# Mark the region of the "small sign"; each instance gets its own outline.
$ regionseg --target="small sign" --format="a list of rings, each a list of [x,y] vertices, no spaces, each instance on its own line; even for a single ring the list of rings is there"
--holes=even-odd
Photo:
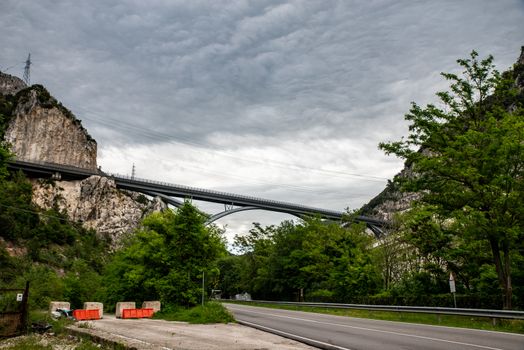
[[[451,272],[450,275],[449,282],[450,288],[451,293],[456,293],[455,281],[453,276]]]
[[[16,301],[19,302],[21,302],[23,299],[23,295],[22,293],[18,293],[16,297]]]

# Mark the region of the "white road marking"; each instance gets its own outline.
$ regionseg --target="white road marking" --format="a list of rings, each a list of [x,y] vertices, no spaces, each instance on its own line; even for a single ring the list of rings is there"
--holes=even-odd
[[[280,335],[284,335],[290,337],[292,338],[290,339],[300,339],[309,341],[316,344],[325,345],[341,350],[353,350],[348,348],[342,347],[328,343],[323,342],[309,338],[304,337],[271,328],[256,324],[246,321],[240,321],[244,324],[246,324],[263,330],[267,330],[275,334]]]
[[[312,320],[294,317],[275,314],[258,312],[256,311],[241,309],[236,310],[242,311],[249,312],[262,315],[268,315],[283,318],[293,319],[296,320],[322,324],[343,327],[362,330],[396,335],[415,338],[423,339],[448,343],[479,348],[491,350],[504,350],[502,349],[479,345],[448,340],[436,338],[414,335],[404,333],[400,333],[391,331],[387,331],[370,328],[360,327],[334,323]]]

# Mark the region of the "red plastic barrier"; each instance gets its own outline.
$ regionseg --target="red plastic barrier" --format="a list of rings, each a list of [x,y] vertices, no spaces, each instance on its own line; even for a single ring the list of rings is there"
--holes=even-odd
[[[98,309],[87,310],[79,309],[75,309],[77,310],[73,310],[73,317],[77,320],[96,320],[100,319],[100,314]]]
[[[100,319],[100,313],[98,309],[90,309],[86,310],[87,315],[90,320],[96,320]]]
[[[140,310],[142,310],[142,317],[145,318],[150,318],[152,317],[154,312],[152,308],[145,308]]]
[[[123,319],[134,318],[151,318],[153,315],[153,309],[151,308],[147,308],[143,309],[123,309],[122,312],[122,317]]]

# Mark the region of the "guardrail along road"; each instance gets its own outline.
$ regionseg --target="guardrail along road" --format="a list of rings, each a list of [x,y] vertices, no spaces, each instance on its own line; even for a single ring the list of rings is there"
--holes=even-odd
[[[467,350],[471,349],[498,350],[524,350],[524,335],[507,333],[427,325],[346,317],[296,311],[284,310],[225,303],[224,305],[232,312],[239,323],[291,338],[322,349],[351,350],[376,350],[380,349],[397,350],[405,350],[409,349],[418,350]]]

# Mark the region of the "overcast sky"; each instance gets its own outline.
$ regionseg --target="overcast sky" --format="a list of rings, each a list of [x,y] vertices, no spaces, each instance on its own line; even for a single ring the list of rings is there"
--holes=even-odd
[[[373,198],[402,167],[402,161],[384,155],[377,147],[378,142],[397,139],[408,133],[403,118],[412,100],[422,104],[436,101],[434,93],[448,86],[438,74],[443,71],[457,71],[456,59],[467,57],[473,48],[483,57],[492,53],[499,70],[507,69],[515,62],[524,43],[524,0],[360,1],[303,0],[291,1],[255,0],[248,1],[186,0],[112,1],[0,0],[0,70],[21,77],[27,53],[32,52],[31,82],[42,84],[80,119],[98,143],[98,163],[105,171],[130,174],[133,162],[140,177],[339,210],[358,208]],[[228,237],[247,231],[253,221],[274,225],[290,216],[253,211],[221,219],[219,225],[228,225]],[[219,211],[221,206],[201,205],[206,211]]]

